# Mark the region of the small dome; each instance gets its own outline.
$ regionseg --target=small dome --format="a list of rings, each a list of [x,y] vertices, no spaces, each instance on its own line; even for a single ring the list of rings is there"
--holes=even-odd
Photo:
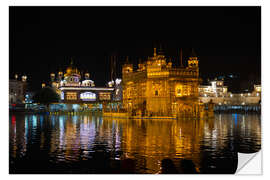
[[[70,74],[72,73],[73,69],[72,67],[68,67],[66,70],[67,73]]]
[[[65,78],[69,76],[75,76],[79,77],[80,80],[81,75],[80,71],[73,65],[73,61],[71,59],[71,62],[69,66],[67,67],[66,72],[64,75]]]
[[[72,74],[75,73],[76,74],[80,74],[77,68],[70,66],[66,69],[66,73],[68,74]]]
[[[78,70],[73,64],[73,59],[71,59],[70,65],[71,66],[67,67],[66,72],[67,74],[71,74],[75,73],[76,74],[80,74]]]

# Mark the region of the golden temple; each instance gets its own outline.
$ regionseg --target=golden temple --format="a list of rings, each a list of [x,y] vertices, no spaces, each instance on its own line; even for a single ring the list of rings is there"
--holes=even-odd
[[[123,108],[133,116],[200,116],[205,110],[205,106],[199,102],[199,97],[198,88],[201,81],[199,77],[199,61],[197,56],[193,54],[188,60],[188,66],[184,67],[182,64],[182,55],[181,58],[181,67],[173,67],[172,62],[168,60],[162,52],[157,52],[155,47],[153,57],[148,57],[147,62],[139,63],[137,70],[133,69],[133,65],[127,61],[122,68],[123,92]]]

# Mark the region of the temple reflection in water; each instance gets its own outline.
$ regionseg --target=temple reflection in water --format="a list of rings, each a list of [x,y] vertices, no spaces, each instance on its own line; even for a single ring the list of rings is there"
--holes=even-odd
[[[233,157],[238,152],[255,152],[259,150],[261,137],[260,130],[260,116],[253,115],[227,114],[229,115],[216,115],[214,119],[210,120],[180,119],[178,121],[164,120],[131,120],[103,118],[99,116],[44,116],[38,115],[12,116],[10,127],[10,156],[11,164],[15,164],[15,168],[11,165],[11,169],[19,169],[23,167],[27,172],[31,172],[33,167],[37,168],[37,172],[69,172],[68,170],[75,172],[83,172],[80,168],[84,168],[85,172],[96,172],[97,167],[103,167],[103,165],[95,166],[98,162],[108,162],[111,170],[118,163],[128,159],[134,160],[134,166],[133,173],[161,173],[162,167],[161,161],[170,158],[178,169],[180,159],[187,159],[192,160],[197,171],[202,173],[209,172],[220,169],[220,172],[228,172],[226,168],[222,170],[220,161],[224,161]],[[28,169],[26,165],[19,166],[22,159],[34,160],[30,162]],[[48,169],[48,167],[53,167],[62,163],[65,168],[60,169]],[[226,167],[234,167],[236,159],[232,159],[231,164],[226,163]],[[80,166],[66,166],[66,164],[80,163]],[[40,166],[43,163],[47,164],[46,167]],[[233,173],[233,169],[229,172]],[[210,157],[211,162],[208,161]]]

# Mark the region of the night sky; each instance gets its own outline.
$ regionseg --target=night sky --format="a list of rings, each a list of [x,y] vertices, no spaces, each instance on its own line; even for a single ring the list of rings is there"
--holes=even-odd
[[[9,12],[10,23],[9,27],[10,37],[10,59],[9,64],[10,78],[13,78],[15,73],[28,75],[29,90],[38,90],[41,86],[41,82],[48,82],[50,72],[57,72],[61,67],[64,71],[72,57],[75,64],[79,69],[90,72],[90,78],[95,81],[96,86],[104,86],[110,79],[110,65],[109,56],[118,55],[117,69],[119,78],[121,74],[121,66],[125,61],[125,57],[129,56],[131,62],[137,63],[139,58],[146,60],[147,56],[152,56],[154,47],[162,47],[168,57],[174,57],[173,63],[179,66],[179,49],[183,47],[183,59],[186,61],[193,47],[199,58],[200,75],[204,80],[225,74],[231,73],[237,77],[234,81],[234,87],[229,87],[234,91],[245,88],[251,83],[260,82],[261,68],[261,7],[10,7]]]

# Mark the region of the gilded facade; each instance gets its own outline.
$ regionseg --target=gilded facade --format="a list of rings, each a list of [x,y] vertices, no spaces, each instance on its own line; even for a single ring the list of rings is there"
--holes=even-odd
[[[122,66],[123,89],[123,105],[125,109],[133,115],[152,116],[165,116],[189,114],[198,115],[200,110],[200,106],[198,96],[198,88],[201,81],[199,77],[199,65],[198,67],[199,60],[195,55],[188,58],[188,66],[174,67],[172,66],[172,62],[168,61],[162,52],[157,53],[155,48],[153,57],[149,57],[146,62],[140,63],[139,62],[137,70],[133,69],[133,64],[127,62]]]

